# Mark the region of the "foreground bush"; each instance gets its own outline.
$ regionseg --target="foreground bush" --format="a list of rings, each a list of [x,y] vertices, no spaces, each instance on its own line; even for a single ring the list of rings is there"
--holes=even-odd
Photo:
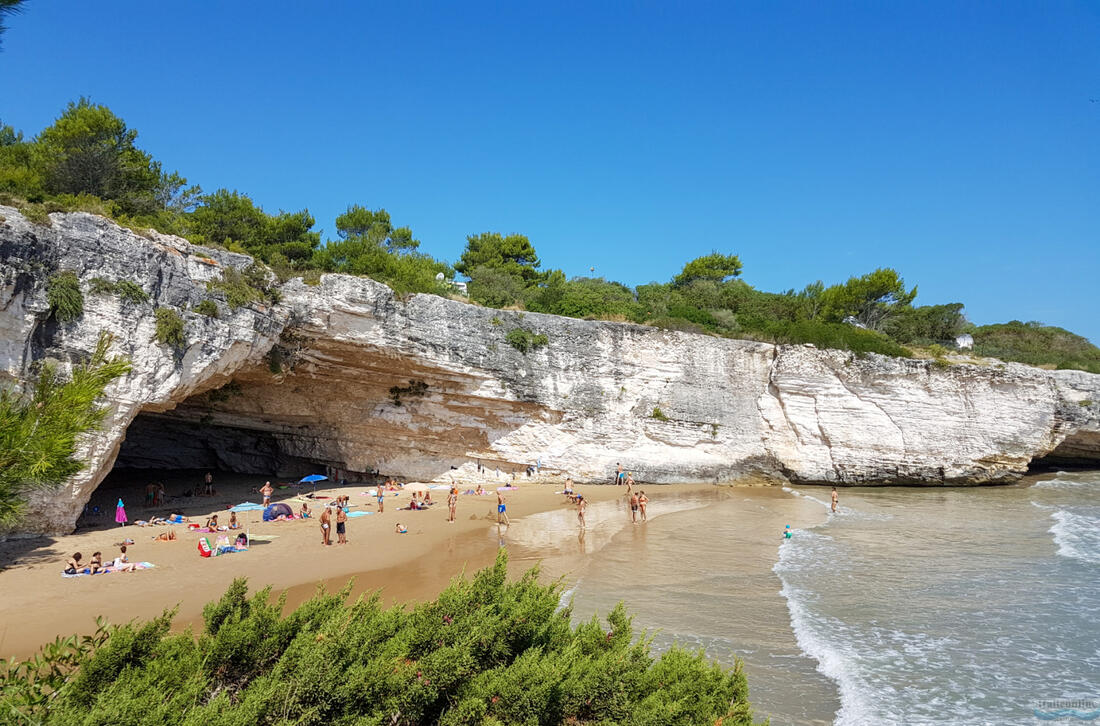
[[[606,630],[596,619],[572,628],[569,609],[558,610],[560,587],[538,585],[534,569],[512,584],[506,581],[506,556],[502,553],[495,564],[468,580],[457,580],[434,601],[410,608],[381,609],[377,595],[345,605],[346,594],[320,594],[282,618],[282,599],[270,603],[267,589],[248,599],[244,580],[237,580],[220,600],[205,607],[203,634],[168,635],[170,614],[145,624],[120,626],[59,683],[51,699],[20,698],[29,689],[27,672],[0,662],[0,692],[8,704],[22,704],[27,723],[45,720],[52,724],[416,724],[626,724],[647,725],[752,723],[746,683],[740,667],[726,671],[698,654],[675,648],[654,660],[647,638],[635,641],[629,618],[620,604],[608,617]]]

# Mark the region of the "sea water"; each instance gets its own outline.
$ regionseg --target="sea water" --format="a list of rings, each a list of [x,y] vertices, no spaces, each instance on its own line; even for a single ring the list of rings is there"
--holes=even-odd
[[[822,523],[796,530],[788,540],[775,533],[766,551],[760,547],[759,526],[774,529],[785,503],[757,497],[738,502],[737,493],[653,520],[643,527],[627,527],[587,559],[570,591],[577,617],[606,612],[620,600],[627,602],[640,628],[658,629],[654,644],[659,650],[673,643],[700,648],[728,666],[743,658],[757,716],[770,716],[773,724],[1005,724],[1100,721],[1100,473],[1059,473],[1023,484],[1002,487],[841,489],[839,514],[818,517]],[[796,486],[776,495],[826,512],[828,489]]]

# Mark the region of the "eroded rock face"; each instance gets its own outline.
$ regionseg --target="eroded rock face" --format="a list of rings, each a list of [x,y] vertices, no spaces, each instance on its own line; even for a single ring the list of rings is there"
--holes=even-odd
[[[491,310],[424,294],[400,300],[384,285],[362,278],[326,274],[317,286],[286,282],[279,305],[231,310],[221,302],[218,320],[188,311],[209,296],[205,284],[225,266],[244,267],[250,258],[191,246],[182,239],[154,234],[149,240],[92,215],[53,215],[52,229],[30,225],[16,211],[0,207],[7,220],[0,228],[0,372],[26,381],[36,358],[74,359],[90,352],[100,329],[117,334],[116,350],[134,360],[134,371],[107,391],[111,413],[103,430],[86,437],[82,452],[90,465],[42,508],[40,531],[68,531],[94,488],[120,455],[127,466],[174,467],[197,461],[242,472],[295,474],[327,464],[350,478],[372,470],[414,479],[479,480],[485,471],[505,479],[540,460],[543,470],[584,481],[609,481],[617,461],[645,482],[730,481],[753,477],[811,483],[861,484],[888,483],[962,484],[1007,481],[1022,474],[1032,459],[1059,450],[1070,460],[1100,459],[1100,376],[1070,371],[1052,373],[1019,365],[937,367],[929,362],[706,337],[631,325]],[[137,305],[85,292],[85,315],[66,327],[48,320],[44,280],[56,269],[74,269],[85,283],[95,276],[139,282],[154,301]],[[152,342],[154,304],[180,309],[187,323],[187,346],[178,352]],[[550,344],[521,354],[505,341],[506,333],[518,327],[546,335]],[[128,426],[140,412],[130,440],[122,444]]]

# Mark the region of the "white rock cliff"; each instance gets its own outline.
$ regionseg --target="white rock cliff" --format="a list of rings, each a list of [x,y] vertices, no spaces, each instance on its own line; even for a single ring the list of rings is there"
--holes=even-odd
[[[192,246],[179,238],[152,233],[147,238],[88,214],[53,214],[51,227],[33,225],[12,208],[0,209],[0,377],[17,386],[32,379],[36,362],[48,357],[68,364],[90,353],[101,330],[115,334],[115,351],[132,359],[133,371],[107,389],[108,417],[102,430],[84,436],[80,454],[88,464],[61,492],[36,498],[24,533],[69,532],[98,482],[115,466],[159,468],[217,467],[240,472],[294,475],[326,464],[351,479],[372,471],[417,479],[470,480],[489,474],[506,478],[540,461],[543,471],[584,481],[607,481],[619,461],[642,482],[769,480],[830,484],[973,484],[1012,481],[1036,458],[1100,463],[1100,376],[1074,371],[1051,372],[1015,364],[938,366],[926,361],[722,339],[633,325],[491,310],[426,294],[400,299],[386,286],[365,278],[326,274],[315,287],[294,279],[282,286],[280,303],[232,309],[205,285],[226,267],[244,268],[249,257]],[[44,284],[51,273],[73,269],[84,283],[85,313],[74,323],[58,325],[49,315]],[[179,350],[152,342],[157,306],[177,308],[185,320],[186,344]],[[128,304],[111,295],[92,295],[86,283],[93,277],[138,282],[152,299]],[[504,339],[517,326],[548,336],[548,345],[521,354]],[[218,300],[218,318],[197,314],[191,309],[205,298]]]

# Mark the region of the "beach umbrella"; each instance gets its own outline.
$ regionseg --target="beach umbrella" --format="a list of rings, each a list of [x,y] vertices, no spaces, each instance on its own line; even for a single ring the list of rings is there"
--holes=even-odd
[[[264,509],[263,505],[250,502],[244,502],[233,507],[228,511],[233,512],[242,512],[260,510]]]
[[[116,514],[115,521],[121,525],[125,525],[127,521],[127,516],[124,508],[124,504],[122,499],[120,498],[117,503],[116,510]]]
[[[327,476],[316,474],[312,474],[302,478],[299,483],[314,483],[314,494],[316,491],[316,482],[326,480],[329,478]]]

